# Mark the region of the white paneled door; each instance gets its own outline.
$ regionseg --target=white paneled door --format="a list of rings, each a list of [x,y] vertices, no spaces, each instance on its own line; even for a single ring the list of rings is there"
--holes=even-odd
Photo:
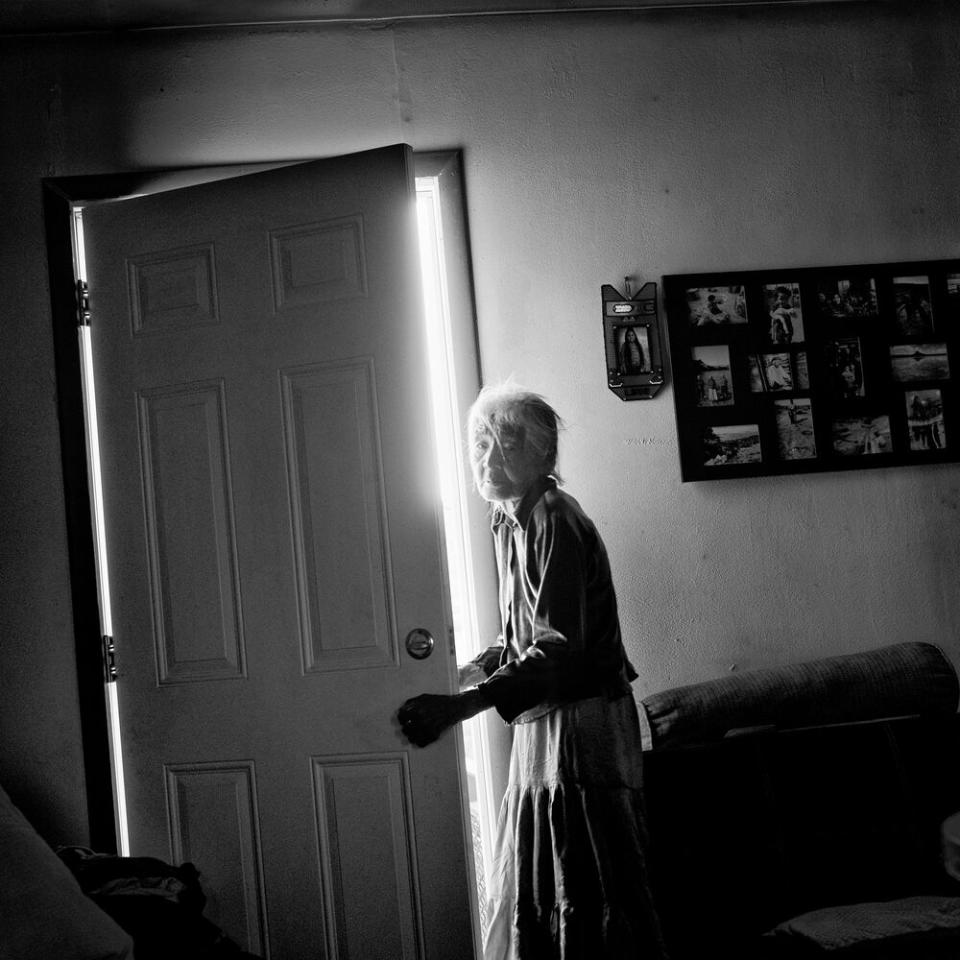
[[[424,751],[408,749],[392,719],[401,701],[422,691],[450,691],[454,674],[449,650],[417,250],[412,159],[408,147],[397,146],[86,208],[83,215],[119,680],[119,695],[132,853],[197,865],[210,899],[205,913],[245,949],[277,960],[467,958],[473,954],[457,737],[448,736]],[[437,638],[433,655],[415,661],[404,650],[404,636],[419,626]]]

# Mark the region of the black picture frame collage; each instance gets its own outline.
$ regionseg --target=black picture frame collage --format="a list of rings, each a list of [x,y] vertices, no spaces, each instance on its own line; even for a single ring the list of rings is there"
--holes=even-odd
[[[687,481],[954,461],[960,458],[960,397],[952,378],[960,372],[960,259],[664,276],[663,283],[673,374],[682,480]]]

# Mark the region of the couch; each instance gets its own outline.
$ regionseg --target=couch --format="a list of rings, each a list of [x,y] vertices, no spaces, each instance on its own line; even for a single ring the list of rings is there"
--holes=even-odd
[[[644,757],[652,884],[673,960],[824,957],[920,960],[960,957],[960,883],[943,868],[941,828],[946,818],[960,810],[960,733],[957,673],[941,650],[932,644],[906,643],[854,654],[737,675],[657,693],[640,704],[649,744]]]
[[[70,870],[40,836],[0,786],[0,960],[130,960],[133,955],[133,938],[85,894]]]
[[[192,864],[171,865],[149,857],[120,857],[71,846],[53,851],[0,786],[0,960],[134,960],[210,960],[259,960],[244,952],[203,915],[205,900],[197,871]]]

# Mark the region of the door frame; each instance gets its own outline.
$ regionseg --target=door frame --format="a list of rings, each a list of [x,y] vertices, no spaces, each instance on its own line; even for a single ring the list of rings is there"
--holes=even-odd
[[[77,680],[79,693],[81,747],[85,777],[89,841],[92,848],[105,853],[118,853],[117,813],[113,789],[109,723],[104,694],[107,681],[98,595],[96,549],[91,521],[92,497],[88,475],[81,360],[77,334],[83,308],[77,293],[71,218],[76,207],[170,190],[301,162],[288,161],[267,163],[46,178],[42,182],[57,397]],[[476,317],[468,234],[450,230],[442,237],[448,272],[449,304],[457,328],[474,332],[458,344],[458,359],[466,376],[458,377],[464,409],[472,401],[476,385],[482,382],[476,335]],[[414,153],[416,175],[438,178],[441,207],[450,212],[449,223],[467,223],[461,150]],[[478,538],[485,545],[473,559],[479,590],[487,591],[496,579],[491,544]],[[479,513],[470,523],[485,523]]]

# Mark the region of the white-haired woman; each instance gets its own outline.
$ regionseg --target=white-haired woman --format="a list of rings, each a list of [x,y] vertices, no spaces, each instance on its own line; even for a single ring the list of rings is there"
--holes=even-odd
[[[628,685],[637,676],[625,655],[606,550],[597,531],[576,500],[559,489],[556,465],[560,419],[543,397],[508,385],[484,389],[471,408],[468,421],[470,461],[479,495],[490,502],[500,584],[501,634],[497,643],[460,668],[461,694],[423,695],[407,701],[397,714],[406,737],[414,744],[425,747],[449,727],[492,706],[514,729],[508,784],[501,808],[493,867],[493,911],[485,945],[485,960],[546,960],[554,958],[662,958],[665,954],[647,883],[646,836],[641,793],[641,745],[636,707]]]

